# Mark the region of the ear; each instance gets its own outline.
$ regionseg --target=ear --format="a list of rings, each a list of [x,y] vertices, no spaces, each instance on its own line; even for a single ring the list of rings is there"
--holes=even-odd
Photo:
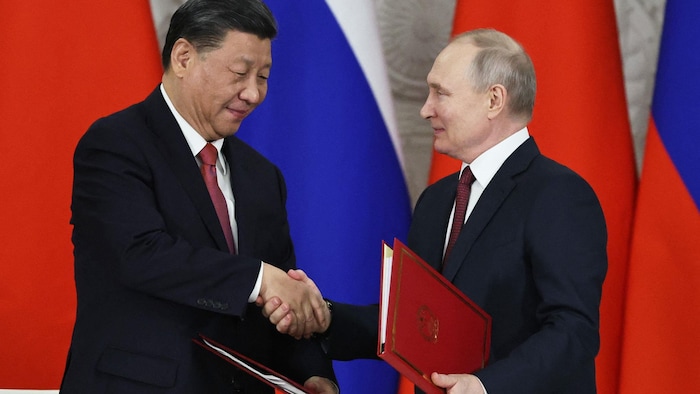
[[[183,38],[179,38],[174,44],[170,54],[171,58],[170,66],[176,76],[181,77],[190,65],[196,54],[195,48],[190,42]]]
[[[507,90],[503,85],[499,84],[495,84],[490,88],[488,92],[489,102],[489,119],[494,119],[497,115],[505,110],[507,94]]]

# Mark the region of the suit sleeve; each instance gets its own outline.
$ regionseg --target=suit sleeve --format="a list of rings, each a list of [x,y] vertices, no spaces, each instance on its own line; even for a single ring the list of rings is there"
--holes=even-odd
[[[377,359],[378,329],[378,316],[379,310],[378,305],[371,305],[361,306],[334,302],[332,320],[326,337],[321,340],[325,351],[329,357],[336,360],[371,359]]]
[[[297,340],[287,335],[280,334],[277,338],[277,356],[272,359],[272,368],[278,371],[286,371],[282,374],[303,385],[303,384],[309,377],[318,376],[327,378],[338,384],[333,367],[331,359],[327,356],[319,343],[312,339],[303,339]]]

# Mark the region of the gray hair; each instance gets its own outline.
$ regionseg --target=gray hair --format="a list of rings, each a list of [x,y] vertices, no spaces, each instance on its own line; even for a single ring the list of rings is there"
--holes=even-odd
[[[512,115],[524,118],[527,122],[532,118],[536,89],[536,80],[534,68],[531,59],[519,43],[507,35],[494,29],[476,29],[461,34],[455,37],[452,41],[468,41],[480,49],[469,68],[467,75],[477,92],[484,92],[495,84],[502,84],[507,91],[510,98],[507,105]]]

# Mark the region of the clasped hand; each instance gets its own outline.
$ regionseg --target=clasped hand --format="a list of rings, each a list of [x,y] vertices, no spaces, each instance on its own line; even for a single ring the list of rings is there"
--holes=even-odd
[[[259,296],[256,301],[257,305],[263,307],[263,314],[277,329],[281,333],[290,335],[298,339],[302,337],[309,338],[313,333],[326,331],[330,323],[330,315],[320,291],[312,280],[302,270],[290,270],[288,274],[273,265],[265,264],[263,271],[263,278]]]

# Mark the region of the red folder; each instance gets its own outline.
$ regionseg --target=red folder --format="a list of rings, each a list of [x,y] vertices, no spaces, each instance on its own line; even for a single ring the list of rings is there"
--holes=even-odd
[[[281,392],[293,394],[306,394],[310,393],[299,384],[265,366],[235,351],[199,333],[199,338],[193,339],[193,342],[224,360],[233,366],[248,373],[277,390],[277,393]]]
[[[433,268],[396,238],[393,249],[384,242],[383,259],[378,356],[384,360],[426,393],[445,393],[430,381],[431,372],[448,374],[455,373],[471,373],[484,367],[488,359],[490,346],[491,317]]]

